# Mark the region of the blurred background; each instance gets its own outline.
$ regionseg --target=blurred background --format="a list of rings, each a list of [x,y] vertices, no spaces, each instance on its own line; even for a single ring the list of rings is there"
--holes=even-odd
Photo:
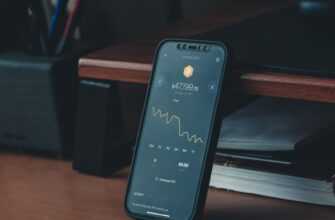
[[[80,10],[77,16],[78,18],[77,24],[80,28],[81,48],[91,48],[102,47],[117,41],[123,41],[135,39],[141,36],[147,36],[152,33],[156,33],[160,30],[166,29],[166,25],[173,24],[183,19],[188,19],[196,17],[200,17],[208,15],[214,11],[222,13],[229,13],[232,7],[237,7],[233,0],[210,0],[206,1],[196,0],[163,0],[159,1],[151,0],[144,1],[136,0],[112,1],[108,0],[97,0],[93,1],[87,0],[82,0],[80,4]],[[31,0],[2,0],[0,6],[0,21],[2,29],[1,40],[0,44],[2,49],[17,48],[23,47],[29,37],[29,22],[27,9],[27,5],[30,4]],[[261,4],[265,1],[253,0],[255,1],[242,1],[244,6]],[[277,1],[267,1],[273,4],[281,4],[286,1],[275,0]],[[51,0],[49,2],[56,2]]]

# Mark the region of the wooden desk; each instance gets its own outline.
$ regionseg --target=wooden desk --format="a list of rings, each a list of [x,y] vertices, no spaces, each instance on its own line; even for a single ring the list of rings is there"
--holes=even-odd
[[[62,161],[39,158],[31,156],[0,153],[0,218],[8,220],[20,219],[29,220],[128,220],[123,208],[123,202],[124,194],[127,182],[127,176],[128,170],[125,169],[113,177],[106,179],[82,175],[72,170],[71,163]],[[335,208],[315,206],[264,198],[236,193],[213,190],[211,189],[209,193],[204,219],[211,220],[232,219],[239,220],[262,219],[283,220],[295,219],[335,220]]]

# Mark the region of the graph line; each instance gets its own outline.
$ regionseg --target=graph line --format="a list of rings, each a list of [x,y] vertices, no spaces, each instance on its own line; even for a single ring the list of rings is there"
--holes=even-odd
[[[178,126],[178,133],[179,137],[184,137],[188,140],[187,141],[195,144],[200,143],[204,143],[203,139],[197,136],[196,134],[192,135],[187,131],[182,131],[181,119],[179,116],[172,114],[171,116],[169,112],[162,113],[164,112],[160,109],[155,107],[152,107],[152,113],[154,117],[158,117],[162,119],[164,119],[165,123],[168,125],[170,124],[175,120]]]

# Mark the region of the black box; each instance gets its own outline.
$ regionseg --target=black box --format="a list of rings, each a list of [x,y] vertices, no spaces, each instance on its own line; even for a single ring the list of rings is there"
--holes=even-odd
[[[130,163],[132,152],[132,144],[133,140],[128,138],[129,134],[125,133],[124,128],[125,124],[122,118],[122,112],[120,108],[120,98],[118,92],[118,88],[115,82],[101,80],[85,79],[80,79],[78,90],[78,109],[77,113],[74,157],[73,164],[73,168],[79,172],[102,177],[110,176],[123,167]]]
[[[0,147],[5,146],[9,148],[59,154],[64,157],[68,157],[72,155],[73,145],[76,82],[77,76],[77,64],[76,59],[63,57],[56,58],[38,57],[31,56],[19,53],[0,54],[0,99],[1,103],[0,112]]]

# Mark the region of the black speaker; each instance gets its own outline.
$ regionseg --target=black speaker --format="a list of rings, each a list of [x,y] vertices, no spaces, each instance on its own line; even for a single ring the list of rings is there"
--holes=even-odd
[[[74,106],[75,108],[76,76],[76,64],[75,59],[69,58],[55,58],[35,57],[17,53],[9,53],[0,55],[0,98],[1,102],[0,115],[0,147],[6,147],[12,149],[19,149],[50,153],[60,155],[64,157],[70,157],[73,152]]]
[[[124,124],[122,120],[117,84],[109,81],[102,81],[86,79],[82,79],[79,84],[76,127],[75,149],[73,167],[77,171],[88,174],[105,177],[111,175],[118,170],[130,162],[132,150],[131,143],[127,137],[123,137]]]

